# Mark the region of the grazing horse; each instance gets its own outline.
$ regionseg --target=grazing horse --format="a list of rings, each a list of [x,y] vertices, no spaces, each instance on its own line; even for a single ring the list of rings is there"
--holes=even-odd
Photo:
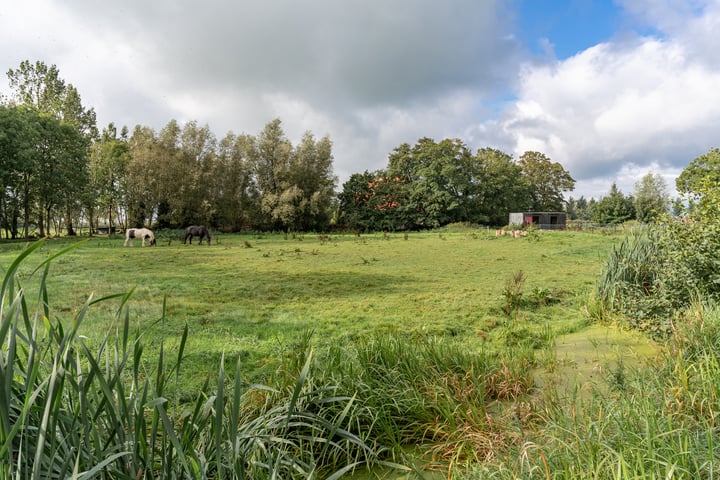
[[[142,247],[146,246],[145,245],[145,240],[149,240],[149,246],[156,246],[156,240],[154,235],[152,231],[146,228],[139,228],[135,229],[127,229],[126,234],[126,238],[123,246],[127,246],[129,241],[131,246],[133,246],[133,239],[138,238],[142,238]]]
[[[199,244],[202,244],[203,238],[206,238],[207,245],[210,245],[211,240],[211,236],[209,230],[204,226],[190,226],[186,228],[184,237],[183,238],[183,244],[185,244],[189,239],[189,243],[192,244],[192,240],[194,236],[199,237]]]

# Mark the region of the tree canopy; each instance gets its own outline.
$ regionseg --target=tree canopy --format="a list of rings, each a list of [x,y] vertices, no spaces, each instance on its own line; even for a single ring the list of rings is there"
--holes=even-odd
[[[634,199],[630,196],[626,196],[620,191],[615,183],[613,183],[608,195],[601,198],[594,206],[592,210],[592,220],[597,223],[606,225],[619,224],[635,218]]]
[[[676,187],[678,192],[690,202],[696,202],[701,199],[706,189],[708,183],[717,185],[720,184],[720,148],[713,148],[706,153],[692,160],[676,179]]]
[[[651,172],[643,177],[635,186],[634,203],[635,211],[637,220],[646,223],[653,223],[669,211],[670,199],[665,180],[659,175]]]
[[[401,144],[389,155],[387,168],[372,173],[354,174],[343,186],[343,191],[340,195],[340,222],[362,230],[388,229],[393,230],[432,228],[456,222],[469,222],[493,225],[505,225],[510,212],[535,209],[557,211],[564,209],[564,192],[573,188],[575,181],[563,167],[539,152],[526,152],[517,163],[510,155],[492,148],[481,148],[473,155],[462,141],[455,139],[446,139],[439,142],[424,136],[415,145]]]
[[[104,224],[111,229],[144,226],[174,228],[198,223],[229,231],[247,229],[295,231],[324,230],[334,222],[342,227],[363,230],[394,230],[435,228],[458,221],[498,225],[506,224],[510,211],[563,209],[564,193],[573,189],[575,181],[559,163],[538,152],[525,152],[517,161],[499,149],[481,148],[474,155],[462,140],[421,138],[413,145],[403,143],[389,153],[386,169],[352,174],[338,193],[333,167],[333,144],[328,136],[318,138],[308,130],[296,144],[286,137],[280,118],[270,120],[257,135],[228,133],[220,139],[207,126],[191,120],[183,125],[172,119],[159,132],[148,126],[117,127],[111,122],[98,133],[94,109],[85,107],[76,88],[61,77],[57,66],[23,60],[18,68],[7,70],[11,94],[0,109],[0,179],[5,187],[0,195],[0,223],[6,236],[28,235],[32,228],[41,236],[63,227],[72,235],[76,225],[88,225],[91,231]]]
[[[519,163],[523,173],[528,181],[530,193],[527,209],[537,211],[563,211],[564,203],[563,192],[574,190],[575,181],[560,163],[551,161],[544,153],[529,151],[521,155]]]

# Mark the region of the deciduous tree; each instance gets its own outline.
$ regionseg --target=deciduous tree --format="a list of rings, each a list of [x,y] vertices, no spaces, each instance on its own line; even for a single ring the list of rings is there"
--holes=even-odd
[[[670,197],[667,191],[667,185],[663,178],[658,174],[654,174],[651,172],[644,176],[640,181],[635,184],[634,202],[636,217],[638,221],[649,223],[655,222],[661,215],[668,213],[670,201]]]
[[[688,166],[680,174],[676,180],[676,185],[677,191],[687,199],[690,203],[695,203],[702,198],[705,186],[708,181],[716,185],[720,184],[720,148],[714,148],[706,153],[692,160]]]
[[[16,238],[19,234],[20,220],[22,220],[23,232],[26,239],[31,219],[31,209],[33,205],[33,199],[31,187],[32,178],[35,171],[35,145],[39,142],[38,113],[22,107],[14,107],[0,106],[0,189],[0,219],[8,237]]]
[[[108,228],[113,229],[120,215],[120,206],[126,204],[124,200],[130,159],[127,131],[124,127],[120,137],[114,124],[110,123],[103,131],[98,141],[93,144],[90,157],[90,177],[91,191],[88,195],[87,206],[91,232],[97,227],[96,216],[103,216],[108,223]]]
[[[526,208],[537,211],[562,211],[564,202],[563,193],[574,189],[575,181],[560,163],[551,161],[544,153],[529,151],[522,154],[518,162],[530,186],[530,195],[529,202]]]
[[[214,202],[218,226],[231,231],[240,231],[244,226],[256,223],[259,216],[259,197],[252,171],[251,153],[254,147],[255,138],[249,134],[236,135],[230,132],[218,142],[217,159],[214,167],[213,178],[213,184],[210,195]]]
[[[84,108],[78,91],[72,84],[68,84],[60,77],[58,68],[54,65],[48,67],[44,62],[38,61],[33,64],[25,59],[17,69],[9,69],[7,73],[13,99],[17,103],[51,115],[63,125],[73,129],[84,139],[85,154],[81,156],[78,150],[69,155],[80,165],[68,165],[68,176],[80,175],[87,179],[89,150],[90,142],[97,137],[96,119],[94,110]],[[73,185],[74,192],[57,192],[57,194],[67,194],[63,203],[66,210],[62,212],[69,236],[74,234],[73,220],[80,215],[81,200],[86,194],[89,183]],[[41,215],[54,213],[44,207],[40,207]],[[48,123],[44,127],[48,134],[54,134]],[[64,138],[74,144],[74,139]],[[41,218],[40,227],[45,223]],[[51,219],[45,219],[48,223]],[[48,159],[43,160],[47,163]]]
[[[467,147],[459,139],[447,139],[437,142],[429,138],[421,138],[413,147],[403,143],[390,154],[387,171],[388,179],[400,178],[407,189],[405,202],[398,209],[410,228],[428,228],[437,227],[452,222],[470,220],[469,207],[474,192],[472,156]]]
[[[508,220],[509,213],[515,211],[522,211],[527,208],[530,195],[530,185],[520,166],[513,159],[511,155],[493,148],[481,148],[476,152],[475,161],[477,165],[475,206],[473,210],[477,222],[493,225],[505,225]]]

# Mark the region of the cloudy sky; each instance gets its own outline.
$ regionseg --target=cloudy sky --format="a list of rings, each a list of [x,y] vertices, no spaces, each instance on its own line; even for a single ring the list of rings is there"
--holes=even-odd
[[[578,182],[570,196],[602,197],[614,181],[625,194],[633,193],[635,183],[648,172],[662,174],[674,194],[674,179],[692,159],[720,145],[720,0],[203,0],[124,0],[116,3],[91,0],[25,0],[1,2],[0,11],[0,67],[4,73],[27,59],[57,66],[63,79],[78,89],[85,106],[95,108],[100,128],[112,122],[119,126],[149,125],[158,131],[170,121],[206,123],[219,139],[229,132],[256,134],[272,119],[280,118],[287,135],[295,144],[306,130],[318,137],[329,135],[334,145],[334,168],[341,184],[353,173],[386,167],[388,154],[401,143],[414,144],[420,137],[461,139],[473,150],[493,146],[517,157],[527,150],[539,151],[563,165]],[[9,93],[6,76],[0,77],[0,93]]]

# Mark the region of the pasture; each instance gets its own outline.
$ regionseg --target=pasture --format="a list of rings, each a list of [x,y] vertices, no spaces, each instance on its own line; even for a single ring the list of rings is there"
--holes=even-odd
[[[106,377],[131,375],[128,403],[98,402],[97,418],[123,418],[138,439],[147,436],[147,422],[161,414],[127,408],[149,388],[149,378],[178,418],[162,425],[170,456],[149,450],[132,452],[137,465],[153,465],[168,478],[192,468],[173,459],[193,458],[209,475],[232,468],[237,479],[248,469],[274,463],[246,464],[243,451],[226,451],[219,446],[237,441],[238,429],[255,432],[248,437],[270,461],[284,454],[327,472],[347,472],[356,462],[373,465],[371,472],[356,471],[354,478],[433,478],[427,470],[442,470],[442,478],[577,478],[592,470],[597,478],[628,478],[627,472],[699,473],[713,467],[716,409],[706,407],[719,389],[715,373],[678,377],[677,372],[716,371],[716,356],[701,354],[718,346],[720,310],[706,304],[678,319],[678,338],[669,340],[665,358],[648,339],[607,325],[591,324],[584,308],[612,245],[623,236],[576,232],[536,232],[520,238],[496,237],[493,231],[457,227],[424,233],[356,235],[213,235],[213,245],[184,245],[176,233],[157,232],[157,248],[123,247],[123,238],[55,239],[44,242],[17,266],[16,275],[30,303],[38,285],[47,286],[47,304],[60,342],[71,324],[89,350],[80,364],[58,354],[66,369],[83,369],[102,341],[123,338],[101,358]],[[121,374],[116,361],[126,342],[125,325],[142,337],[143,366]],[[286,425],[295,411],[324,434],[307,436],[302,429],[266,430],[275,425]],[[0,243],[0,266],[6,271],[26,244]],[[329,452],[323,438],[333,438],[343,425],[359,436]],[[81,311],[89,295],[98,298],[132,291],[127,305],[115,296]],[[188,332],[181,368],[167,367]],[[139,478],[135,462],[113,464],[129,478]],[[92,429],[101,447],[108,422],[100,419]],[[425,473],[419,477],[396,465],[417,464]],[[49,258],[49,276],[31,272]],[[126,398],[100,387],[99,399]],[[245,380],[263,383],[276,389],[250,389]],[[385,476],[377,460],[396,464]],[[234,376],[233,396],[220,396]],[[59,409],[56,421],[77,422]],[[370,454],[364,445],[376,445],[381,455]],[[264,439],[287,438],[286,442],[257,443]],[[96,466],[104,456],[88,458],[88,465]],[[217,397],[204,381],[217,382]],[[97,383],[105,382],[98,367]]]
[[[184,245],[178,238],[159,232],[156,248],[124,247],[122,237],[92,237],[51,263],[48,281],[49,300],[56,315],[69,321],[91,294],[96,298],[134,290],[129,303],[132,327],[141,333],[150,351],[162,339],[168,349],[177,343],[186,324],[189,329],[186,366],[188,390],[214,371],[222,355],[231,363],[240,357],[247,377],[259,381],[274,369],[284,352],[311,333],[310,343],[317,351],[328,345],[350,344],[372,333],[415,338],[441,336],[471,349],[536,349],[551,345],[556,335],[581,330],[587,323],[583,305],[612,243],[620,236],[571,232],[537,232],[525,238],[495,237],[493,231],[458,228],[453,230],[403,234],[333,235],[215,235],[213,246]],[[80,332],[91,343],[101,341],[115,321],[115,303],[104,302],[93,307]],[[78,240],[60,239],[50,241],[22,267],[29,271],[44,258]],[[0,264],[4,267],[17,255],[23,243],[0,244]]]

